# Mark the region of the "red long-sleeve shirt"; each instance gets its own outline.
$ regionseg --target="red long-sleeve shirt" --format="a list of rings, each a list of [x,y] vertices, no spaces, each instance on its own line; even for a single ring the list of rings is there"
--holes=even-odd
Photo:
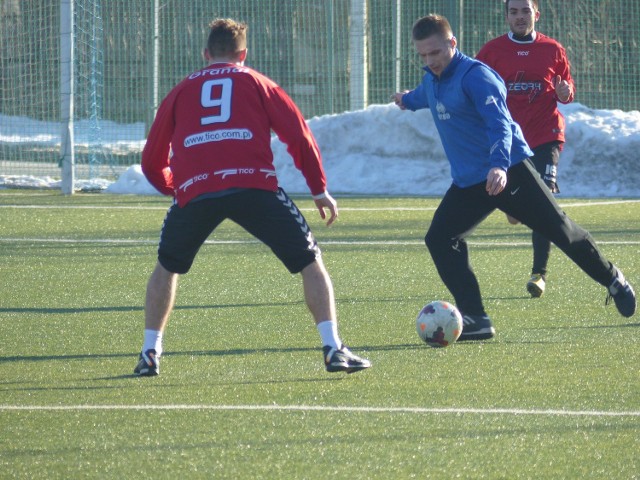
[[[503,79],[507,87],[507,105],[515,121],[521,126],[526,140],[531,148],[553,141],[564,142],[565,119],[556,107],[559,100],[555,94],[554,79],[559,76],[571,84],[573,92],[575,92],[575,85],[570,72],[570,65],[564,48],[555,40],[536,31],[533,42],[519,42],[512,39],[508,33],[486,43],[477,54],[476,58],[494,69]],[[564,104],[573,101],[574,93],[569,98]]]
[[[142,169],[149,182],[161,193],[174,196],[181,207],[199,195],[236,187],[261,189],[275,191],[278,185],[270,143],[272,129],[285,144],[296,166],[302,173],[313,196],[320,194],[326,190],[326,179],[318,146],[301,113],[289,96],[272,80],[250,68],[230,63],[216,63],[193,73],[172,89],[160,106],[149,133],[142,155]]]

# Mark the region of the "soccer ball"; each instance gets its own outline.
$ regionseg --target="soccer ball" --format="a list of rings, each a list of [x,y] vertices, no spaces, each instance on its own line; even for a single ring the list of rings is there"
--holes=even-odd
[[[446,347],[454,343],[459,337],[462,331],[463,325],[462,316],[457,308],[453,305],[444,301],[434,301],[424,306],[418,315],[416,321],[416,327],[419,337],[431,347]]]

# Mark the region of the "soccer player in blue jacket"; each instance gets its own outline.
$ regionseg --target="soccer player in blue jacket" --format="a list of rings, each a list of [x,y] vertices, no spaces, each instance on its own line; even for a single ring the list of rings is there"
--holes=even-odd
[[[611,296],[621,316],[630,317],[637,311],[635,293],[618,268],[605,258],[589,233],[565,215],[529,160],[533,153],[525,141],[519,125],[513,121],[506,104],[506,88],[500,76],[488,66],[459,52],[449,23],[445,17],[433,14],[417,20],[412,29],[413,45],[424,64],[425,75],[421,84],[413,90],[394,94],[393,99],[400,108],[414,110],[430,108],[451,168],[452,182],[435,213],[425,240],[439,274],[452,295],[463,316],[463,331],[458,341],[491,339],[496,333],[483,304],[478,282],[470,264],[466,239],[481,222],[496,208],[519,220],[525,225],[549,239],[593,279],[608,289],[607,304]]]

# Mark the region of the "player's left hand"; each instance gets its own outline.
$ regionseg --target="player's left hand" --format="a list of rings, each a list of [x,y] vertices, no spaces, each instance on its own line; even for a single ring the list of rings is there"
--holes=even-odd
[[[562,79],[560,75],[559,75],[554,78],[553,82],[553,86],[555,90],[556,97],[562,102],[567,102],[570,98],[572,93],[572,89],[571,85],[567,81]]]
[[[326,208],[330,214],[328,219],[325,225],[330,226],[337,219],[338,215],[338,211],[337,204],[334,198],[327,192],[325,192],[325,196],[320,199],[314,199],[315,204],[319,211],[320,215],[323,220],[327,218],[327,214],[325,210]]]
[[[493,196],[497,195],[503,191],[506,185],[507,181],[507,175],[506,171],[500,168],[496,167],[490,170],[487,176],[486,189],[489,195]]]

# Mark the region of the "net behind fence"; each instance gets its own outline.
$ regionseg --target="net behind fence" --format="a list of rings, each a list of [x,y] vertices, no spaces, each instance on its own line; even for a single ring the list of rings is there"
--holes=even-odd
[[[249,55],[247,64],[273,78],[291,94],[307,118],[361,108],[370,104],[387,103],[390,92],[415,86],[423,74],[410,40],[410,27],[416,19],[432,11],[448,16],[463,52],[473,56],[486,41],[507,31],[502,0],[473,1],[455,0],[190,0],[71,0],[73,52],[61,52],[61,4],[51,0],[1,0],[0,5],[0,175],[23,175],[60,177],[62,131],[60,73],[65,61],[73,62],[73,120],[76,178],[114,178],[130,165],[139,163],[145,136],[160,101],[172,87],[193,70],[203,67],[202,53],[209,21],[216,17],[232,17],[249,23]],[[640,110],[640,4],[635,0],[551,0],[540,2],[541,15],[538,30],[560,41],[566,48],[577,87],[576,101],[597,109]]]

